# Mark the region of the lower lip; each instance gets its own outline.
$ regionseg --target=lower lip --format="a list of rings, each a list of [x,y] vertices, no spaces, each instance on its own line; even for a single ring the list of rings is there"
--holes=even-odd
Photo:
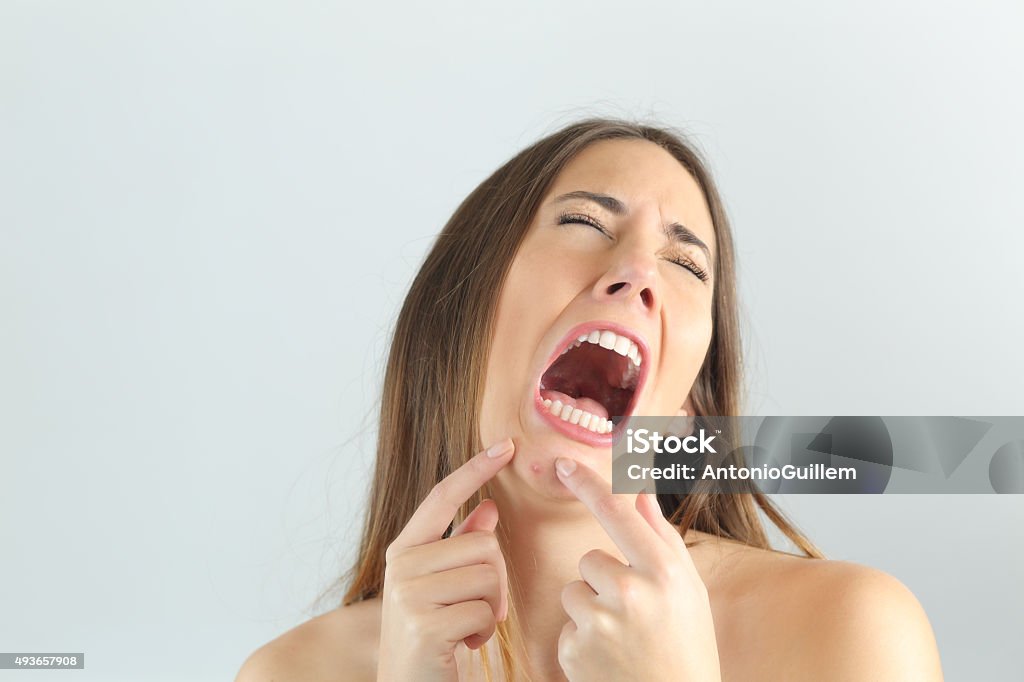
[[[539,414],[554,428],[572,439],[597,447],[611,447],[614,435],[619,425],[615,426],[612,432],[601,434],[596,433],[584,427],[565,421],[551,413],[544,404],[539,391],[535,395],[535,406]]]

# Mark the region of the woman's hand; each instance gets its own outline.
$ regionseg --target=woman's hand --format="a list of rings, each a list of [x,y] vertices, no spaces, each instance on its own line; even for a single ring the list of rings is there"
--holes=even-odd
[[[580,580],[567,584],[562,593],[562,604],[570,619],[561,632],[558,647],[558,660],[569,682],[587,682],[599,680],[628,680],[720,681],[720,665],[708,593],[677,530],[663,516],[653,495],[638,494],[634,508],[627,496],[613,494],[608,483],[583,464],[561,458],[555,463],[559,478],[594,515],[628,561],[628,566],[600,549],[586,553],[579,562]]]
[[[472,649],[480,648],[493,634],[497,623],[506,617],[508,608],[507,568],[494,531],[498,521],[497,508],[491,499],[482,501],[446,540],[442,537],[461,505],[510,461],[514,447],[511,440],[505,440],[476,455],[434,487],[387,550],[383,594],[381,632],[377,680],[391,682],[414,680],[445,682],[458,680],[458,674],[454,652],[460,641]]]

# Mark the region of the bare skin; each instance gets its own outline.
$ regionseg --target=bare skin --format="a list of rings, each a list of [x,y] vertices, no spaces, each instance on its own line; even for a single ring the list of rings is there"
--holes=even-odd
[[[881,572],[842,562],[807,559],[754,548],[691,531],[687,552],[700,585],[705,586],[714,620],[715,670],[697,670],[694,679],[751,680],[889,679],[942,680],[936,644],[923,609],[903,586]],[[326,612],[265,645],[251,656],[238,678],[240,682],[259,680],[326,680],[483,679],[478,659],[468,651],[479,646],[506,612],[507,580],[499,569],[482,589],[457,571],[463,555],[465,561],[492,566],[492,544],[475,542],[485,537],[498,519],[496,506],[485,500],[456,530],[451,539],[439,540],[445,523],[474,485],[508,465],[513,454],[508,444],[502,444],[497,459],[479,456],[446,479],[418,510],[404,535],[391,546],[392,566],[400,566],[385,585],[384,596]],[[652,670],[686,670],[682,663],[699,651],[697,631],[692,649],[659,650],[636,642],[604,647],[612,651],[633,651],[652,658]],[[607,514],[616,498],[596,474],[571,484],[596,514]],[[411,584],[426,578],[434,583],[431,590],[406,594],[428,596],[423,603],[399,603],[394,585],[402,583],[402,571],[410,571]],[[537,663],[556,644],[535,632],[526,644]],[[620,508],[626,518],[658,520],[653,508],[642,509],[644,496],[636,496],[636,509]],[[536,663],[531,673],[535,680],[569,680],[562,667],[544,670]],[[564,600],[558,630],[573,629],[572,622],[581,618]],[[464,601],[438,596],[451,588],[439,585],[446,577],[467,592]],[[456,608],[475,602],[491,615],[475,622]],[[407,627],[416,632],[431,631],[435,636],[414,640],[399,635]],[[485,551],[472,556],[474,551],[455,547],[460,539],[470,539]],[[636,610],[666,616],[665,604]],[[492,643],[486,643],[492,661],[500,659]],[[438,650],[420,651],[419,646],[439,643]],[[631,529],[631,537],[644,537],[639,525]],[[439,558],[457,568],[430,565]],[[399,556],[404,552],[412,561],[403,567]],[[409,661],[420,667],[411,671],[402,667]],[[603,679],[593,673],[574,679]],[[541,593],[533,598],[545,604],[549,599]],[[527,599],[522,612],[528,614],[532,606]],[[429,671],[424,661],[441,664]]]
[[[806,559],[748,547],[701,533],[689,533],[686,542],[698,542],[689,551],[710,595],[721,664],[721,680],[808,681],[829,680],[942,680],[937,651],[926,616],[912,594],[896,580],[880,572],[849,563]],[[260,648],[246,662],[237,682],[280,680],[329,682],[346,680],[371,682],[376,680],[381,620],[380,598],[328,611],[300,625]],[[461,646],[457,656],[467,669],[471,661],[469,650]],[[535,680],[565,680],[557,673],[552,676],[534,675]],[[478,674],[468,673],[459,679],[484,679]],[[492,662],[497,653],[489,643]]]
[[[940,680],[941,672],[933,634],[919,603],[899,582],[880,572],[846,563],[798,558],[692,532],[683,541],[645,495],[611,495],[609,450],[552,423],[537,407],[536,386],[561,338],[583,323],[614,324],[645,340],[645,381],[633,413],[662,415],[693,411],[688,394],[711,342],[715,233],[701,190],[686,170],[667,152],[648,142],[615,140],[592,144],[565,167],[544,199],[514,261],[500,298],[479,423],[485,444],[513,443],[496,457],[479,454],[436,487],[388,550],[383,597],[329,612],[291,630],[253,654],[240,672],[238,682],[265,680],[481,680],[472,649],[484,645],[497,661],[492,633],[508,609],[509,575],[514,575],[523,597],[515,614],[524,628],[531,679],[580,681],[608,679],[681,680]],[[462,503],[487,482],[493,494],[447,540],[440,537]],[[610,212],[588,199],[562,197],[582,191],[615,197],[626,209]],[[696,240],[672,241],[666,225],[684,224]],[[493,535],[499,522],[511,540],[502,552]]]

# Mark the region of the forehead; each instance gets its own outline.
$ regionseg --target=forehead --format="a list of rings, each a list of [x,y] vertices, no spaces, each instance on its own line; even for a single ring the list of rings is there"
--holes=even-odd
[[[705,197],[696,181],[675,157],[654,143],[644,140],[629,139],[625,140],[603,140],[589,145],[566,165],[555,179],[548,194],[549,200],[567,192],[581,190],[611,195],[623,202],[632,214],[642,211],[654,211],[664,223],[679,222],[692,230],[710,245],[714,240],[714,229]]]

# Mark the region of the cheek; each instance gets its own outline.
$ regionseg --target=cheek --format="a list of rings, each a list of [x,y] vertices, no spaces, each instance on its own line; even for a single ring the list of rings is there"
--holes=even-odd
[[[509,271],[500,296],[495,329],[495,347],[507,350],[507,360],[528,362],[544,336],[567,306],[580,292],[580,283],[585,280],[580,271],[586,267],[576,259],[566,259],[564,254],[544,243],[528,244],[523,247]]]
[[[713,332],[713,326],[710,307],[705,307],[700,315],[686,321],[682,328],[683,332],[680,342],[689,352],[702,360],[704,353],[708,349]]]
[[[666,327],[666,343],[685,356],[687,360],[699,362],[709,345],[713,330],[712,316],[713,302],[713,293],[697,283],[666,294],[664,320]]]
[[[676,349],[676,356],[680,365],[695,377],[703,363],[710,345],[713,330],[710,309],[706,309],[704,314],[686,319],[679,327],[680,332],[673,344]]]
[[[543,335],[550,327],[558,313],[556,304],[558,297],[552,295],[552,285],[558,286],[543,276],[546,264],[528,251],[520,254],[510,269],[498,300],[493,337],[488,361],[481,418],[483,424],[494,424],[495,428],[505,427],[493,421],[503,419],[502,415],[513,415],[522,396],[530,392],[531,361]]]
[[[713,328],[709,306],[704,301],[691,301],[681,305],[681,309],[695,311],[689,315],[666,316],[666,328],[673,331],[665,336],[665,353],[660,370],[660,378],[656,394],[667,410],[669,406],[676,410],[687,395],[705,360],[710,344]]]

